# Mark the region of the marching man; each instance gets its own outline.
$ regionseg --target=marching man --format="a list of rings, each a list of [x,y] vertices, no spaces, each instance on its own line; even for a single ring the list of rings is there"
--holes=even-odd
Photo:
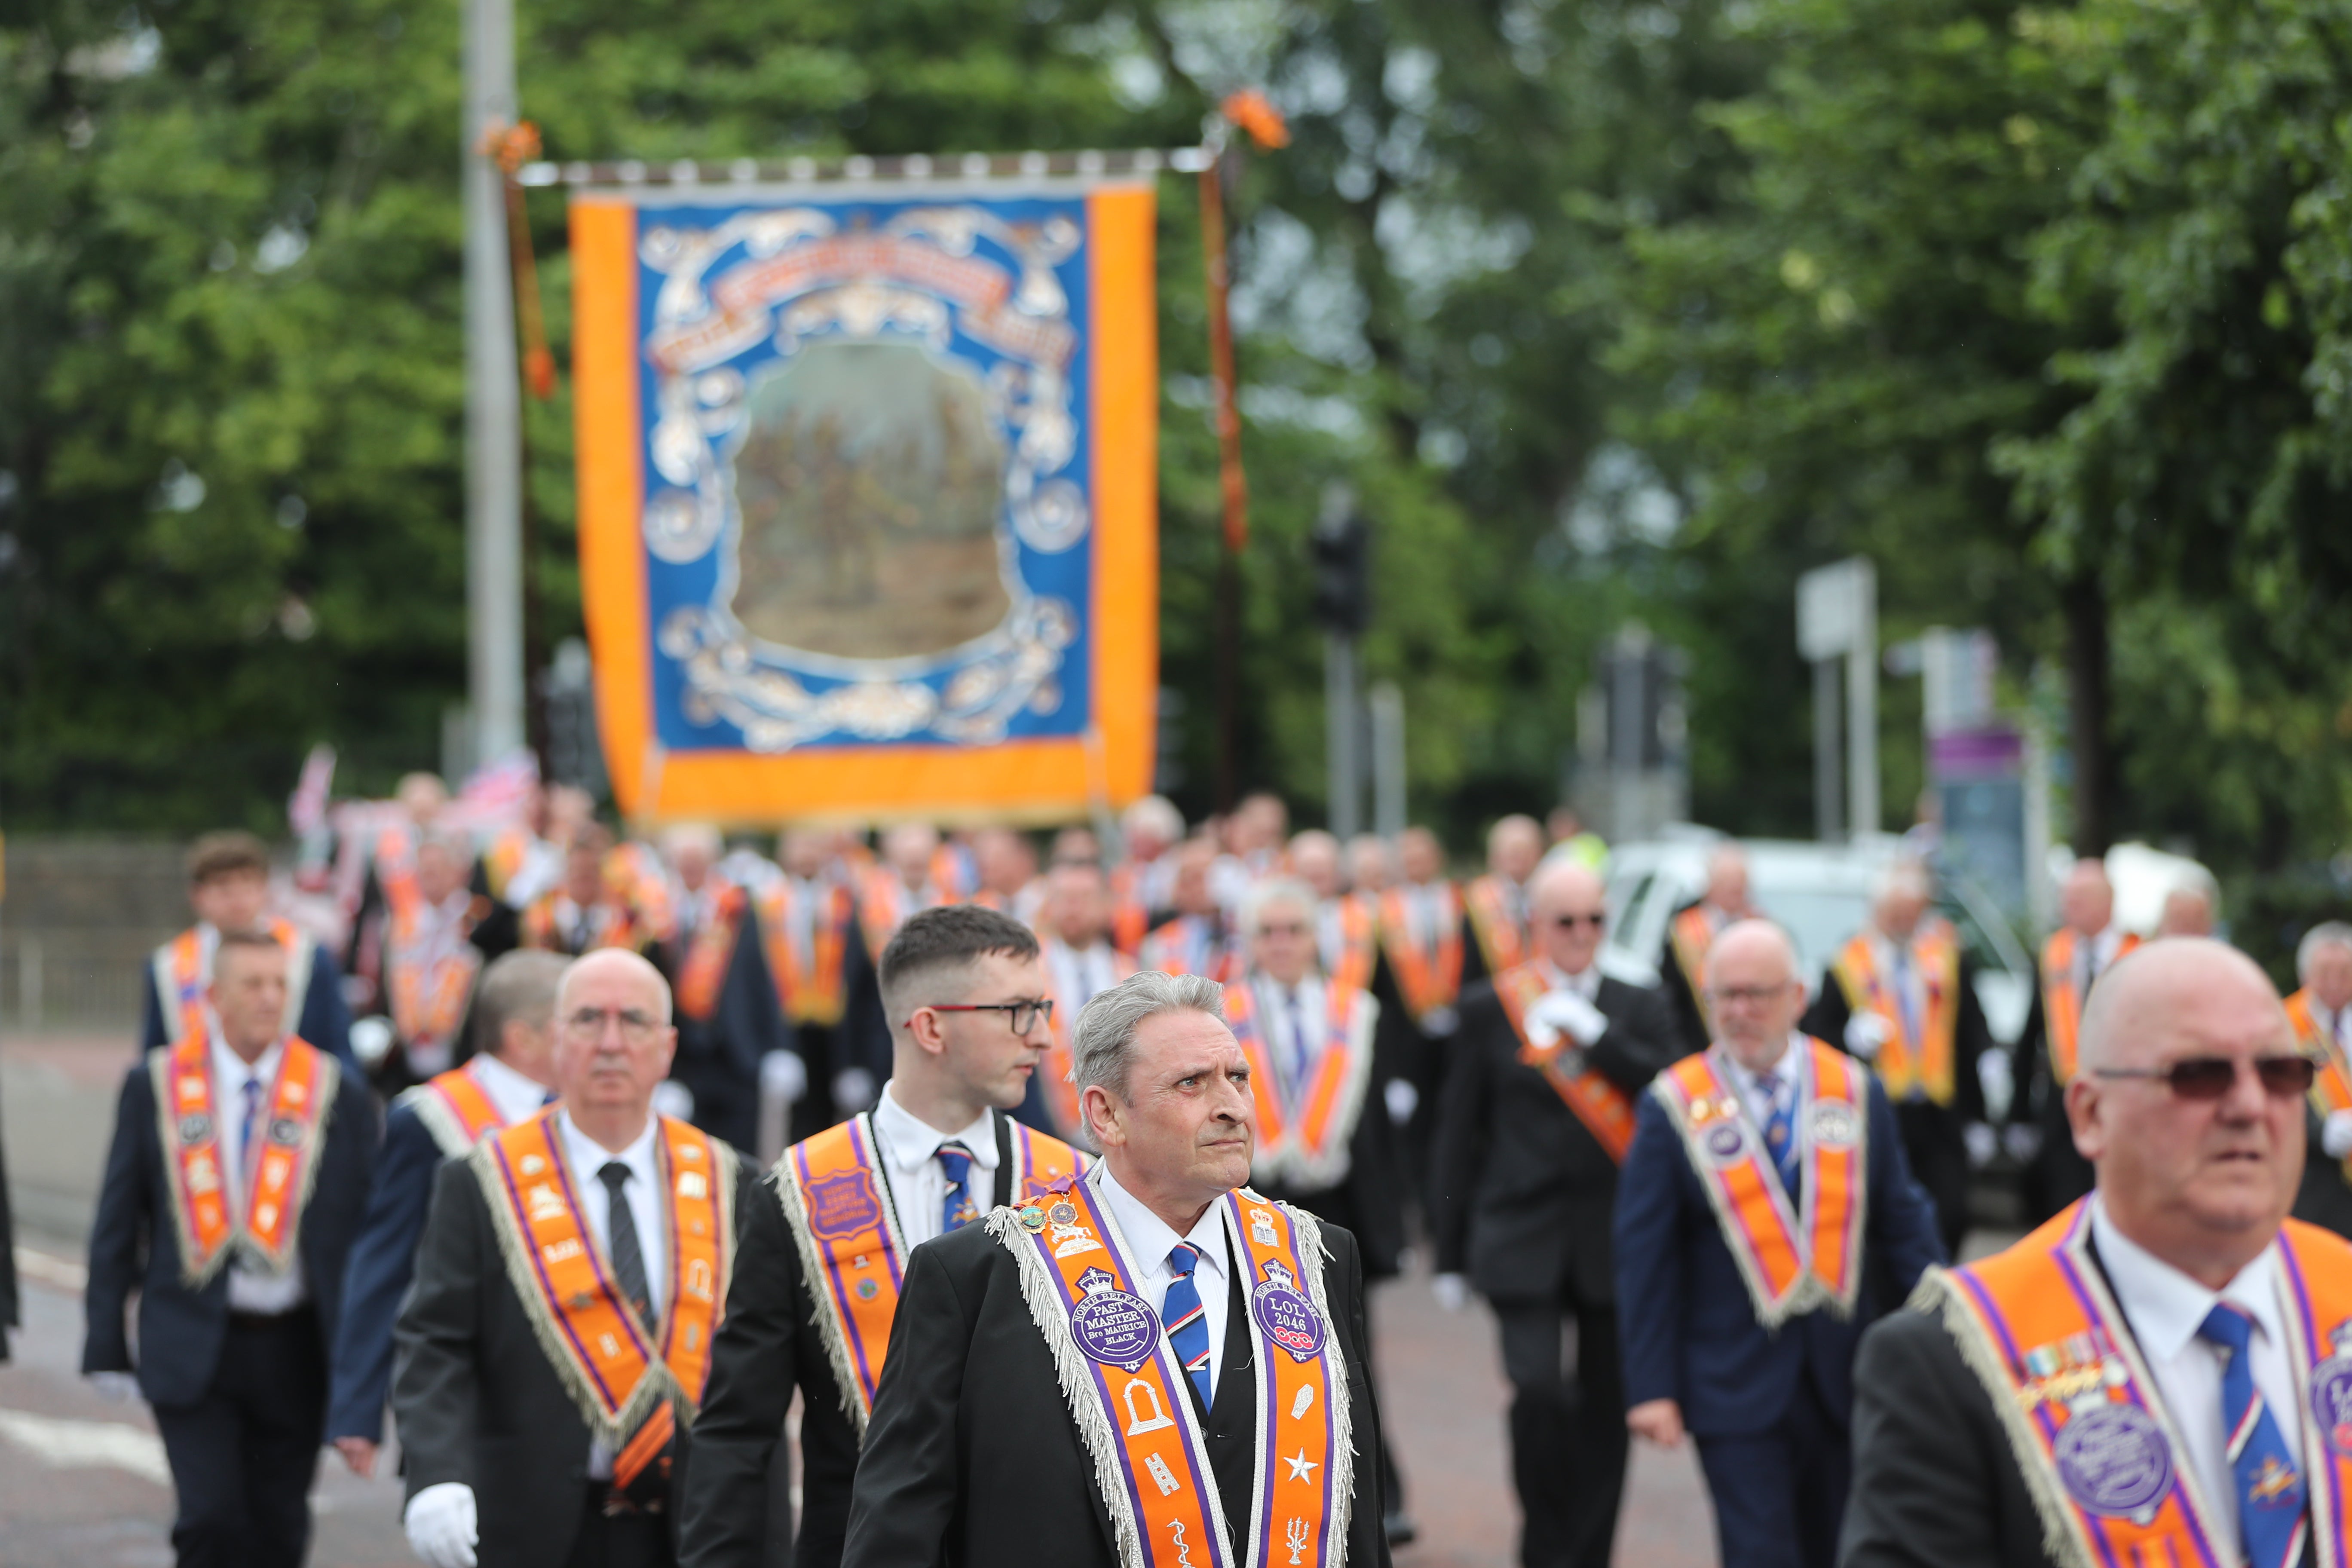
[[[286,921],[268,916],[268,851],[259,839],[243,831],[207,834],[195,841],[188,857],[189,897],[197,922],[152,952],[144,979],[142,1048],[148,1050],[208,1036],[212,1027],[205,1015],[213,952],[223,931],[267,931],[287,953],[287,1011],[283,1027],[355,1068],[349,1044],[350,1016],[341,994],[341,972],[331,955]]]
[[[2094,1182],[2091,1164],[2078,1151],[2071,1133],[2065,1100],[2076,1070],[2079,1023],[2095,984],[2107,970],[2138,945],[2139,937],[2114,924],[2114,891],[2102,860],[2085,858],[2073,865],[2060,889],[2061,926],[2045,942],[2041,960],[2041,983],[2018,1047],[2017,1080],[2040,1113],[2038,1156],[2029,1178],[2031,1206],[2043,1218],[2088,1194]]]
[[[948,906],[914,915],[882,952],[880,990],[893,1026],[894,1066],[875,1109],[789,1149],[766,1181],[745,1194],[745,1237],[686,1482],[681,1561],[694,1568],[761,1568],[770,1535],[770,1476],[795,1388],[802,1394],[802,1512],[793,1561],[805,1568],[833,1568],[841,1559],[852,1482],[879,1380],[898,1342],[892,1328],[914,1248],[1083,1168],[1076,1150],[1013,1120],[1045,1055],[1050,1003],[1035,936],[1013,918],[978,906]]]
[[[2308,1156],[2295,1217],[2352,1237],[2352,1062],[2347,1059],[2352,1046],[2352,925],[2329,921],[2314,927],[2299,942],[2296,956],[2300,988],[2284,1002],[2300,1049],[2321,1064],[2312,1092],[2313,1119],[2307,1132],[2315,1151]]]
[[[1076,1044],[1083,1116],[1104,1158],[1090,1171],[917,1249],[909,1265],[854,1494],[845,1563],[853,1568],[955,1563],[976,1568],[1224,1568],[1287,1562],[1378,1568],[1389,1563],[1377,1468],[1381,1427],[1370,1384],[1361,1277],[1354,1237],[1246,1187],[1256,1134],[1251,1061],[1220,1016],[1224,992],[1208,978],[1142,972],[1095,999],[1080,1020]]]
[[[1848,1489],[1853,1355],[1863,1328],[1900,1303],[1927,1268],[1943,1260],[1931,1205],[1909,1177],[1887,1095],[1867,1068],[1838,1048],[1793,1032],[1804,996],[1789,939],[1776,925],[1750,920],[1727,926],[1712,943],[1705,973],[1706,1000],[1723,1034],[1717,1044],[1664,1070],[1643,1099],[1619,1188],[1614,1251],[1628,1426],[1635,1436],[1670,1449],[1693,1436],[1714,1505],[1725,1568],[1826,1568],[1833,1562]]]
[[[1736,846],[1721,845],[1708,858],[1706,888],[1699,899],[1675,910],[1670,921],[1659,963],[1661,984],[1688,1048],[1702,1051],[1716,1036],[1717,1028],[1704,994],[1706,962],[1716,937],[1733,922],[1759,915],[1750,901],[1748,868],[1745,856]]]
[[[740,1242],[751,1172],[743,1159],[709,1134],[651,1110],[676,1047],[668,985],[642,955],[618,950],[595,952],[570,965],[560,985],[553,1066],[559,1102],[534,1118],[488,1135],[469,1156],[439,1168],[410,1297],[397,1324],[393,1401],[407,1479],[404,1521],[412,1549],[435,1568],[557,1568],[572,1562],[661,1567],[673,1561],[676,1486]]]
[[[1475,943],[1474,966],[1466,972],[1468,979],[1496,973],[1525,962],[1528,955],[1528,885],[1542,858],[1545,847],[1542,828],[1529,816],[1514,814],[1496,821],[1487,837],[1487,873],[1473,880],[1463,891],[1465,911]]]
[[[1024,1120],[1042,1108],[1053,1131],[1071,1141],[1081,1137],[1070,1040],[1078,1016],[1092,998],[1125,979],[1136,966],[1109,942],[1111,910],[1108,882],[1099,865],[1090,862],[1064,862],[1048,874],[1041,944],[1045,977],[1055,1005],[1051,1020],[1054,1042],[1034,1081]]]

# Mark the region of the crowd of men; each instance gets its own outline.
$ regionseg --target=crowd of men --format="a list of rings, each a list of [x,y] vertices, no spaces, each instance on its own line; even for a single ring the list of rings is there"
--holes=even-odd
[[[529,790],[491,820],[416,778],[289,900],[257,840],[215,834],[191,854],[193,925],[152,962],[144,1061],[127,1079],[91,1247],[87,1373],[136,1385],[155,1410],[180,1499],[173,1539],[183,1563],[299,1563],[318,1447],[367,1474],[396,1421],[413,1548],[436,1567],[648,1564],[1381,1563],[1415,1531],[1378,1411],[1367,1290],[1426,1245],[1442,1303],[1483,1297],[1496,1320],[1528,1568],[1609,1563],[1631,1442],[1696,1443],[1727,1564],[1859,1563],[2290,1562],[2347,1531],[2337,1467],[2352,1463],[2352,925],[2315,928],[2284,1005],[2253,965],[2205,937],[2124,934],[2095,860],[2070,873],[2024,1034],[1996,1042],[1927,865],[1891,864],[1862,929],[1812,975],[1726,847],[1646,973],[1608,952],[1604,848],[1564,813],[1494,824],[1481,875],[1457,883],[1433,833],[1337,842],[1262,795],[1196,831],[1154,796],[1104,832],[792,831],[765,849],[693,826],[621,843],[570,792]],[[2006,1151],[2027,1161],[2034,1234],[1995,1259],[1955,1269],[1976,1173]]]

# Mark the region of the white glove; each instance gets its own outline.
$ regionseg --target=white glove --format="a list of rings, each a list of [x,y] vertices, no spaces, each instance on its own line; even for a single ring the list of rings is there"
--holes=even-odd
[[[852,1113],[865,1110],[874,1102],[877,1087],[872,1074],[863,1068],[850,1067],[842,1069],[834,1076],[833,1093],[836,1108],[845,1113]]]
[[[1443,1310],[1449,1313],[1457,1313],[1466,1310],[1471,1293],[1465,1277],[1457,1273],[1440,1273],[1432,1279],[1433,1295]]]
[[[1419,1094],[1417,1087],[1408,1079],[1393,1079],[1384,1083],[1382,1094],[1391,1123],[1402,1127],[1410,1121],[1418,1105]]]
[[[691,1091],[675,1079],[664,1079],[655,1086],[652,1095],[652,1108],[657,1114],[679,1121],[691,1121],[695,1104],[695,1097]]]
[[[2042,1136],[2040,1127],[2022,1123],[2012,1123],[2002,1131],[2002,1143],[2011,1156],[2021,1163],[2032,1163],[2042,1145]]]
[[[2352,1110],[2336,1110],[2329,1113],[2324,1121],[2321,1142],[2323,1152],[2331,1159],[2342,1160],[2352,1154]]]
[[[1570,991],[1549,992],[1528,1010],[1530,1033],[1536,1035],[1539,1044],[1547,1045],[1562,1034],[1568,1035],[1580,1046],[1589,1047],[1601,1038],[1608,1029],[1608,1019],[1595,1005],[1580,994]]]
[[[562,879],[566,867],[566,856],[562,850],[549,843],[534,840],[526,850],[523,860],[508,881],[502,894],[503,901],[515,910],[525,910],[541,896],[555,888]]]
[[[476,1498],[471,1488],[464,1483],[444,1482],[424,1488],[408,1502],[404,1517],[407,1539],[415,1554],[435,1568],[476,1568],[478,1538]]]
[[[135,1373],[118,1371],[104,1371],[88,1374],[88,1380],[96,1393],[110,1403],[121,1404],[133,1402],[141,1396]]]
[[[1983,1052],[1978,1058],[1978,1073],[1988,1115],[1997,1120],[2006,1116],[2014,1101],[2014,1068],[2011,1058],[2006,1050],[1993,1049]]]
[[[1980,1170],[1990,1163],[1998,1149],[1998,1136],[1992,1128],[1985,1123],[1971,1121],[1963,1126],[1963,1136],[1970,1168]]]
[[[761,1058],[760,1079],[762,1090],[786,1101],[796,1102],[806,1094],[807,1074],[804,1060],[794,1051],[779,1049],[767,1052]]]
[[[1873,1061],[1893,1034],[1886,1021],[1875,1013],[1864,1011],[1852,1014],[1844,1031],[1844,1043],[1849,1053],[1864,1061]]]

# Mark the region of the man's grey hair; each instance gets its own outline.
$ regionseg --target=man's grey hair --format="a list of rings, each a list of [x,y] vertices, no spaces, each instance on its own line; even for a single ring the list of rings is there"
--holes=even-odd
[[[1316,914],[1319,901],[1314,890],[1304,881],[1290,878],[1269,878],[1252,887],[1241,903],[1238,914],[1238,927],[1246,937],[1257,934],[1266,910],[1286,904],[1295,907],[1311,921]]]
[[[2301,939],[2296,951],[2296,967],[2298,979],[2306,979],[2320,950],[2331,945],[2352,949],[2352,925],[2342,921],[2326,921],[2315,926]]]
[[[1087,1087],[1098,1085],[1123,1102],[1127,1100],[1136,1037],[1142,1025],[1154,1016],[1175,1011],[1197,1011],[1223,1020],[1224,987],[1202,975],[1176,975],[1148,969],[1096,995],[1079,1013],[1073,1036],[1073,1079],[1081,1097]]]
[[[555,1018],[559,988],[570,961],[559,953],[537,950],[516,950],[499,956],[484,970],[473,1004],[472,1049],[478,1054],[498,1055],[503,1040],[505,1026],[514,1020],[551,1026]]]

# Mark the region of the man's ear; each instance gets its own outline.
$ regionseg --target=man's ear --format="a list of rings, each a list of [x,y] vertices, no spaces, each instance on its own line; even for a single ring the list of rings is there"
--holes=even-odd
[[[2096,1112],[2100,1095],[2099,1086],[2086,1074],[2079,1074],[2066,1088],[2063,1102],[2071,1133],[2078,1152],[2086,1160],[2095,1162],[2105,1144],[2105,1131],[2099,1124]]]
[[[1082,1093],[1080,1110],[1082,1125],[1092,1131],[1098,1144],[1107,1149],[1123,1145],[1127,1141],[1119,1107],[1112,1096],[1099,1085],[1089,1085]]]

